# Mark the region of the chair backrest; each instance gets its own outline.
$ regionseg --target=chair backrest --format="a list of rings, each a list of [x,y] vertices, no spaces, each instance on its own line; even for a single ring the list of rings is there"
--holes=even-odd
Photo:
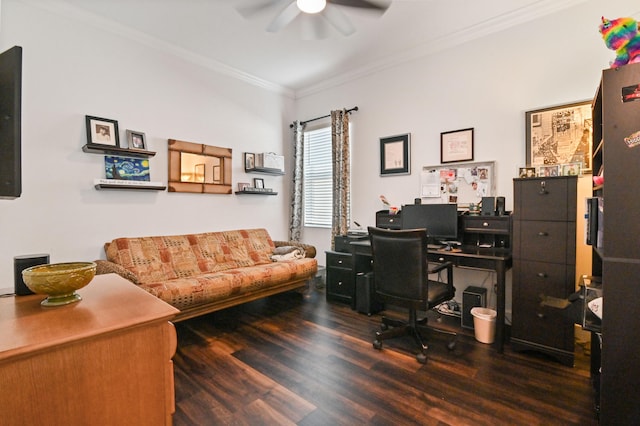
[[[428,294],[427,229],[391,230],[369,227],[368,230],[371,243],[375,287],[377,295],[383,299],[401,306],[414,307],[426,305]]]

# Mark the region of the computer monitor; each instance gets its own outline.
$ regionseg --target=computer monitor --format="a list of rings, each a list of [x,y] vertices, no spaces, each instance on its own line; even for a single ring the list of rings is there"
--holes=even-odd
[[[407,229],[426,228],[430,242],[437,243],[444,241],[456,240],[458,237],[458,215],[457,204],[414,204],[412,205],[404,205],[401,210],[402,228]]]

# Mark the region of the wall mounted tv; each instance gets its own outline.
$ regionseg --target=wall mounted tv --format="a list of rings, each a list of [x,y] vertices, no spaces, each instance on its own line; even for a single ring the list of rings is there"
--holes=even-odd
[[[16,46],[0,54],[0,198],[9,199],[20,197],[22,191],[21,178],[21,97],[22,75],[22,47]]]

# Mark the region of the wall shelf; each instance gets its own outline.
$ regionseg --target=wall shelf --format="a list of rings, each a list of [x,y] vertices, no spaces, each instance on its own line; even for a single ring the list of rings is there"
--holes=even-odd
[[[167,187],[158,182],[139,182],[133,183],[133,181],[129,182],[130,183],[114,181],[116,182],[104,182],[108,179],[95,179],[94,182],[94,187],[98,190],[107,189],[130,190],[149,190],[164,191]]]
[[[279,193],[272,191],[268,191],[250,190],[244,190],[240,191],[236,191],[235,194],[243,194],[262,195],[276,195]]]
[[[279,169],[271,168],[251,168],[249,169],[245,169],[246,174],[247,173],[258,173],[272,175],[285,175],[285,172]]]
[[[146,158],[155,156],[157,152],[137,149],[123,148],[113,146],[108,146],[93,144],[87,144],[82,147],[82,151],[86,153],[98,154],[121,155],[139,158]]]

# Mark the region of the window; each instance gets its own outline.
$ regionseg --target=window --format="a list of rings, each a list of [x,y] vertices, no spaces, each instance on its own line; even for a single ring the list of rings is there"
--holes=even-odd
[[[331,126],[304,132],[304,170],[303,174],[304,198],[304,226],[312,227],[331,228],[332,224],[332,153]]]

